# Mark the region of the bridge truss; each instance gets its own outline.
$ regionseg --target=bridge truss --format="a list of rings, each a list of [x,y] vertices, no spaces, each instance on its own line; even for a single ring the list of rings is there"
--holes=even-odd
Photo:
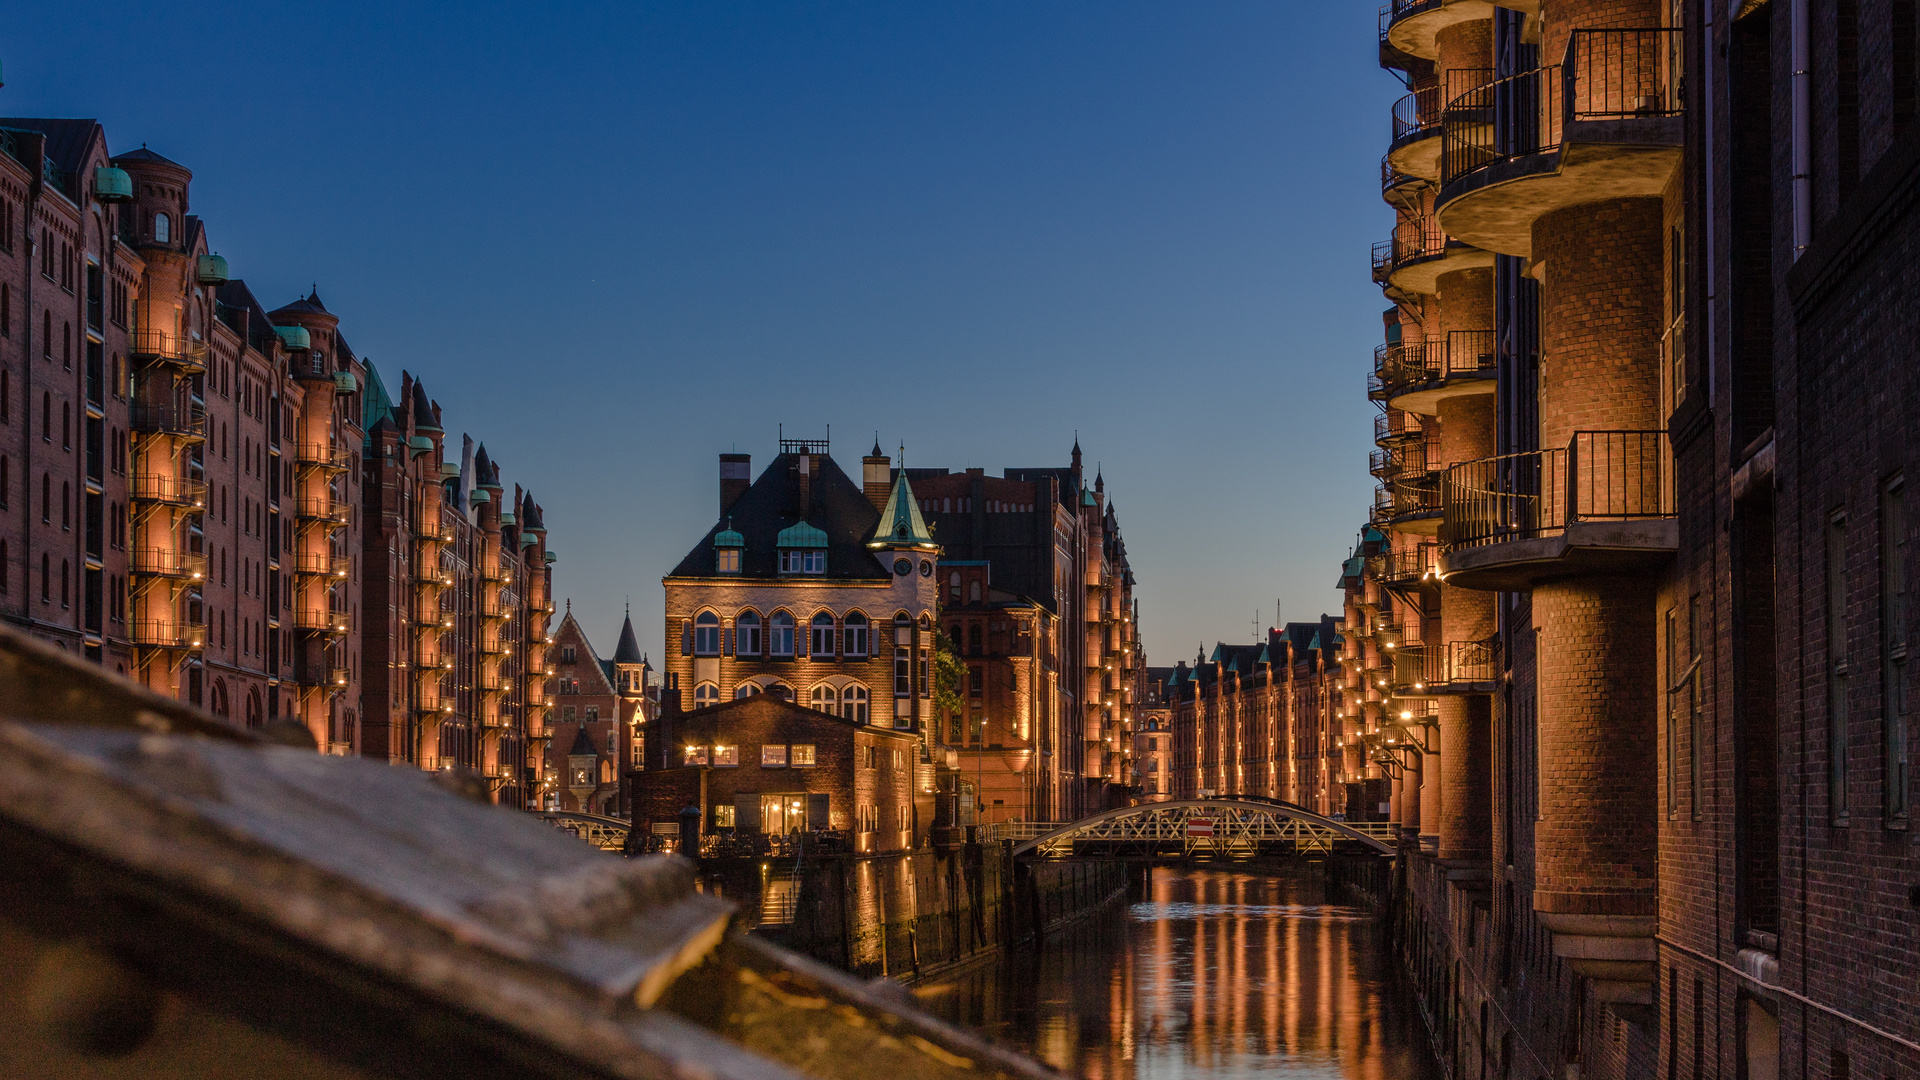
[[[1243,859],[1261,855],[1298,854],[1328,854],[1338,849],[1356,849],[1391,855],[1397,827],[1391,822],[1345,823],[1284,802],[1229,799],[1199,799],[1146,804],[1109,811],[1055,826],[1014,845],[1013,855],[1061,859],[1074,856]]]
[[[631,829],[631,823],[617,818],[566,811],[545,811],[538,816],[558,830],[572,834],[594,847],[615,852],[623,852]]]

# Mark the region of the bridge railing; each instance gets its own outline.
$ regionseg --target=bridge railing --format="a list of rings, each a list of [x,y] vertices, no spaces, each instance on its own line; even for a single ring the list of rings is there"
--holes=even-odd
[[[1004,840],[1021,841],[1031,840],[1072,824],[1067,822],[1015,821],[994,823],[980,827],[978,834],[982,841]]]

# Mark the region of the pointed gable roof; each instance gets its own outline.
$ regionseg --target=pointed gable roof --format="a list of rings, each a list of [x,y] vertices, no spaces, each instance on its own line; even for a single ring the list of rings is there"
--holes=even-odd
[[[569,756],[598,756],[598,752],[588,732],[585,724],[581,724],[576,730],[576,734],[573,744],[569,751]]]
[[[708,577],[714,574],[716,541],[742,549],[740,578],[779,578],[777,555],[780,534],[802,520],[797,454],[779,454],[666,577]],[[827,454],[818,454],[811,474],[810,499],[805,522],[825,535],[827,554],[826,580],[892,580],[891,572],[880,564],[865,544],[876,528],[876,511],[860,487]]]
[[[894,485],[868,546],[876,549],[894,547],[934,547],[935,543],[924,521],[908,480],[906,469],[896,470]]]

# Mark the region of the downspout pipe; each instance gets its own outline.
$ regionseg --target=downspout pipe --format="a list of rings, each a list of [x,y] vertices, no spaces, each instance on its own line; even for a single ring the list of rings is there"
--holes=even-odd
[[[1792,147],[1793,258],[1797,261],[1810,243],[1813,219],[1811,177],[1811,94],[1809,0],[1790,0]]]

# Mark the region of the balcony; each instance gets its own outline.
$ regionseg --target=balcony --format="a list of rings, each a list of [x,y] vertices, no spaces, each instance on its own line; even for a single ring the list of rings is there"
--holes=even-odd
[[[351,515],[350,504],[329,497],[305,497],[294,500],[296,519],[307,522],[319,522],[334,526],[344,526],[350,523]]]
[[[478,616],[485,620],[505,620],[511,617],[511,608],[498,597],[491,597],[483,595],[478,600],[476,605]]]
[[[1439,561],[1437,544],[1424,544],[1383,552],[1373,558],[1377,563],[1370,560],[1369,569],[1380,584],[1401,588],[1425,584],[1438,584]]]
[[[295,612],[294,625],[298,631],[333,636],[344,636],[350,632],[350,617],[348,613],[326,609],[302,609]]]
[[[1409,57],[1436,61],[1439,56],[1437,37],[1440,31],[1461,22],[1491,19],[1496,6],[1489,0],[1392,0],[1379,11],[1380,62],[1383,66],[1404,67]],[[1537,0],[1505,0],[1500,6],[1537,12]]]
[[[130,427],[136,432],[178,438],[190,443],[204,442],[207,428],[207,417],[203,407],[165,403],[136,403],[131,410]]]
[[[295,574],[301,576],[344,579],[349,576],[350,565],[348,557],[326,553],[303,553],[294,557],[292,569]]]
[[[1389,290],[1405,294],[1437,294],[1439,276],[1465,269],[1492,267],[1493,251],[1480,249],[1448,235],[1435,217],[1401,215],[1391,240],[1373,245],[1373,279]]]
[[[295,679],[298,685],[309,688],[325,688],[338,690],[346,688],[350,681],[350,674],[346,667],[324,667],[302,666]]]
[[[1398,532],[1431,537],[1439,531],[1442,508],[1441,490],[1442,476],[1441,472],[1406,470],[1384,485],[1383,490],[1388,500],[1383,523]]]
[[[1415,89],[1397,101],[1392,108],[1392,138],[1383,167],[1405,176],[1423,181],[1439,181],[1441,173],[1444,107],[1453,99],[1492,79],[1492,69],[1454,69],[1444,72],[1440,81]]]
[[[454,628],[456,616],[454,611],[441,608],[438,599],[421,598],[414,610],[415,623],[422,629],[436,628],[449,629]]]
[[[415,539],[421,542],[450,543],[453,539],[452,526],[435,515],[431,517],[421,516],[416,518],[414,525]]]
[[[501,562],[493,565],[484,567],[481,571],[481,576],[484,581],[499,584],[511,584],[513,578],[511,565]]]
[[[185,551],[153,548],[138,548],[130,551],[129,568],[134,575],[170,579],[186,582],[196,582],[205,580],[208,564],[205,556]]]
[[[1418,415],[1396,410],[1388,409],[1375,417],[1374,428],[1374,437],[1377,445],[1385,447],[1408,441],[1424,439],[1426,433]]]
[[[1500,254],[1531,256],[1532,222],[1552,210],[1602,199],[1659,196],[1680,161],[1682,134],[1682,37],[1678,28],[1573,30],[1561,62],[1486,83],[1448,100],[1443,118],[1442,186],[1436,203],[1439,227],[1458,239]]]
[[[318,469],[330,472],[344,472],[349,470],[351,465],[350,451],[343,449],[337,449],[323,445],[299,445],[295,453],[295,462],[297,467]]]
[[[1412,212],[1417,208],[1419,198],[1432,184],[1432,180],[1401,171],[1394,166],[1390,154],[1381,158],[1381,191],[1383,200],[1395,208]]]
[[[479,643],[478,650],[481,654],[493,656],[505,655],[510,652],[510,645],[502,635],[483,635]]]
[[[1495,341],[1491,330],[1450,331],[1443,338],[1388,347],[1385,354],[1376,353],[1376,369],[1385,399],[1390,408],[1426,415],[1436,415],[1441,402],[1460,396],[1492,394],[1496,387]]]
[[[181,335],[153,329],[138,329],[131,335],[130,353],[133,359],[156,361],[178,368],[182,374],[197,374],[206,371],[208,352],[207,344]]]
[[[1369,455],[1369,470],[1372,475],[1385,481],[1399,476],[1425,473],[1427,469],[1426,462],[1426,446],[1424,442],[1402,442],[1389,447],[1373,450]]]
[[[1499,673],[1496,642],[1492,640],[1435,642],[1419,650],[1423,661],[1419,691],[1428,696],[1455,696],[1494,693],[1498,687]]]
[[[204,510],[207,488],[206,482],[160,473],[141,473],[131,477],[130,494],[134,502],[171,506],[179,509]]]
[[[1643,572],[1664,562],[1677,549],[1678,531],[1674,516],[1670,459],[1665,430],[1575,431],[1565,447],[1482,459],[1450,467],[1443,482],[1442,573],[1447,582],[1474,589],[1524,591],[1546,577]]]
[[[188,622],[183,620],[136,620],[129,625],[129,638],[136,647],[185,651],[198,651],[204,646],[206,628],[204,624]]]
[[[506,692],[508,685],[507,681],[497,674],[482,674],[476,679],[475,686],[476,691],[486,694],[498,694]]]

